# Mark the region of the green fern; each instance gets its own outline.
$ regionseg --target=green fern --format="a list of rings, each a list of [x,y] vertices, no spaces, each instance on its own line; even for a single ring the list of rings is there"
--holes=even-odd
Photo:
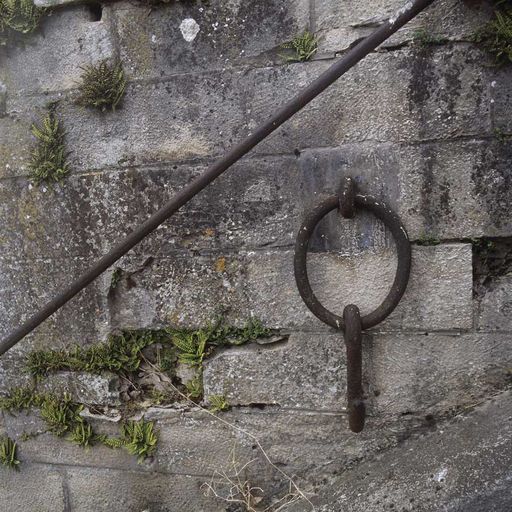
[[[41,406],[40,413],[42,418],[45,422],[50,432],[58,436],[62,436],[66,434],[75,432],[76,427],[85,422],[79,413],[83,410],[83,405],[74,403],[69,394],[64,394],[62,399],[52,396],[47,396],[44,400]]]
[[[214,413],[219,412],[230,410],[230,406],[226,399],[226,397],[221,395],[211,395],[207,398],[210,403],[210,411]]]
[[[117,449],[121,448],[126,445],[126,441],[123,439],[118,438],[110,437],[106,435],[99,435],[95,438],[104,445],[112,449]]]
[[[82,371],[95,374],[99,374],[105,371],[120,373],[133,372],[139,369],[142,359],[142,350],[156,342],[169,342],[170,335],[165,331],[138,330],[140,331],[127,331],[115,336],[111,336],[106,343],[102,343],[85,348],[78,346],[69,351],[59,350],[45,350],[31,352],[27,359],[27,370],[35,377],[39,379],[58,371]]]
[[[26,34],[31,32],[36,29],[45,10],[35,6],[32,0],[0,0],[0,34],[4,34],[3,40],[7,43],[8,32],[11,31]]]
[[[475,41],[482,43],[485,48],[495,57],[496,64],[499,66],[512,62],[512,9],[502,9],[504,10],[495,12],[495,18],[491,21],[475,35]]]
[[[109,109],[114,111],[124,97],[126,89],[126,80],[124,71],[121,63],[117,62],[110,65],[107,59],[94,66],[93,65],[82,68],[84,72],[81,78],[81,82],[79,86],[80,95],[77,101],[81,106],[96,108],[105,111]]]
[[[12,440],[8,436],[0,438],[0,463],[8,468],[18,470],[20,462],[17,458],[17,444]]]
[[[19,387],[17,388],[13,388],[9,391],[8,395],[0,398],[0,410],[2,410],[10,413],[17,412],[41,405],[43,398],[32,389],[27,387],[23,388]]]
[[[188,397],[193,400],[198,400],[202,398],[203,394],[203,385],[202,372],[198,372],[198,373],[192,380],[188,381],[185,385],[187,392]]]
[[[178,359],[181,363],[191,366],[201,366],[204,358],[208,339],[208,332],[203,330],[193,332],[177,331],[173,333],[173,342],[179,352]]]
[[[75,425],[69,437],[70,441],[84,448],[90,447],[92,443],[95,438],[93,430],[91,426],[86,421],[81,421]]]
[[[122,428],[122,432],[124,441],[124,445],[129,453],[138,457],[138,462],[140,463],[144,461],[144,459],[150,456],[155,452],[158,440],[158,436],[154,427],[154,423],[150,421],[146,421],[143,417],[140,421],[130,421],[124,424]]]
[[[293,50],[295,54],[292,56],[286,56],[286,60],[290,62],[301,62],[310,60],[316,53],[318,49],[318,40],[315,35],[306,30],[302,35],[299,35],[287,43],[283,44],[283,48]]]
[[[49,183],[61,181],[70,171],[67,161],[68,154],[65,149],[65,133],[53,109],[52,108],[42,120],[40,125],[33,124],[31,130],[33,135],[38,141],[38,145],[32,153],[30,162],[28,167],[31,180],[37,185],[47,181]]]

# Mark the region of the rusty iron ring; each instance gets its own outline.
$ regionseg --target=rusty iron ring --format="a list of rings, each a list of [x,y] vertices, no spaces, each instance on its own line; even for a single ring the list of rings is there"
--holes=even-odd
[[[361,318],[362,329],[365,330],[375,326],[389,316],[399,303],[406,289],[409,280],[411,263],[411,247],[407,233],[398,216],[385,204],[370,196],[356,194],[354,198],[355,210],[368,210],[384,223],[393,235],[397,249],[398,265],[392,288],[380,306],[372,312]],[[296,243],[294,260],[295,276],[300,295],[313,314],[323,322],[338,330],[345,331],[345,323],[343,317],[336,315],[328,310],[319,302],[312,289],[309,281],[307,269],[307,255],[310,239],[318,223],[330,212],[340,207],[341,198],[337,196],[330,196],[308,213],[299,231]]]

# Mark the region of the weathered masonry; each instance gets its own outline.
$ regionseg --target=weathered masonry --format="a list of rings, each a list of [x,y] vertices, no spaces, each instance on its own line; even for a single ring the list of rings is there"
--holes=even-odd
[[[509,3],[438,0],[212,184],[90,286],[0,359],[0,510],[8,512],[149,512],[322,511],[511,511],[512,396],[512,68],[506,34],[512,25]],[[248,136],[277,109],[399,10],[402,0],[195,0],[88,2],[0,0],[0,335],[4,338],[237,142]],[[356,435],[347,428],[346,354],[341,335],[316,319],[301,301],[294,279],[294,243],[305,212],[338,189],[346,176],[354,177],[358,187],[390,205],[404,224],[412,243],[411,279],[400,306],[381,324],[363,334],[363,388],[367,417],[364,431]],[[370,213],[346,221],[333,211],[314,233],[308,259],[311,284],[320,301],[339,314],[352,302],[366,315],[382,302],[392,283],[398,261],[392,236]]]

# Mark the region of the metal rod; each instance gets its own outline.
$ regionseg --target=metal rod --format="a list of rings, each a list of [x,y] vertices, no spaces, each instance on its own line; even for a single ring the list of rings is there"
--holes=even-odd
[[[362,384],[362,329],[360,312],[357,306],[353,305],[348,305],[344,310],[343,316],[345,324],[345,331],[344,336],[347,353],[347,402],[349,425],[352,432],[359,433],[364,429],[365,417],[366,416]]]
[[[339,60],[250,135],[246,140],[233,147],[227,154],[212,165],[200,176],[195,179],[171,199],[159,210],[105,255],[93,266],[61,293],[0,342],[0,355],[2,355],[69,301],[124,255],[175,213],[184,205],[231,166],[239,160],[280,126],[308,104],[328,87],[418,14],[436,0],[415,0],[408,3],[373,33],[350,50]]]

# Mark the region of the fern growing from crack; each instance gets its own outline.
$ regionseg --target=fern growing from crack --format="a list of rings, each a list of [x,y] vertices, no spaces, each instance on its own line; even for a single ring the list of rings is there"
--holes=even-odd
[[[105,111],[109,109],[114,111],[124,97],[126,90],[126,80],[124,71],[121,62],[116,62],[110,65],[108,60],[104,60],[97,65],[91,65],[83,68],[83,73],[79,87],[80,96],[78,98],[77,103],[85,107],[90,107]]]
[[[0,463],[6,467],[17,470],[20,462],[17,458],[17,444],[13,440],[6,436],[1,438],[0,439]]]
[[[31,131],[38,143],[35,149],[33,150],[28,168],[30,177],[34,184],[39,185],[44,182],[53,183],[61,181],[70,171],[69,165],[67,161],[68,154],[65,148],[65,132],[54,110],[50,109],[39,125],[33,123]]]
[[[483,44],[484,48],[493,55],[497,66],[501,66],[512,63],[512,9],[504,8],[501,10],[496,10],[494,19],[489,22],[479,31],[475,35],[475,41]]]
[[[124,445],[129,453],[138,457],[139,464],[145,460],[144,459],[152,455],[156,449],[158,438],[157,432],[154,428],[154,423],[143,418],[139,421],[130,421],[123,425],[122,430]]]
[[[288,62],[302,62],[310,60],[316,53],[318,49],[318,40],[315,35],[306,30],[303,34],[297,36],[290,41],[283,44],[283,48],[293,50],[294,55],[285,57]]]
[[[45,12],[45,10],[34,5],[33,0],[0,0],[0,44],[7,43],[11,32],[15,32],[25,34],[32,32],[36,29],[42,16]]]

